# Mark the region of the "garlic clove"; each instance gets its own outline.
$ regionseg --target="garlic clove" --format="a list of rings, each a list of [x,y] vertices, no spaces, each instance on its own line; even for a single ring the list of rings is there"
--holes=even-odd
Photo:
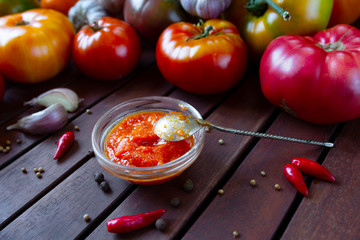
[[[79,99],[78,95],[72,90],[67,88],[55,88],[45,92],[29,101],[25,102],[24,105],[28,105],[33,106],[40,105],[46,107],[48,107],[53,104],[58,103],[62,104],[64,107],[68,112],[72,112],[76,110],[78,108],[79,104],[82,100],[83,99]]]
[[[16,123],[7,127],[6,130],[21,130],[28,133],[35,134],[41,134],[50,133],[60,129],[65,126],[68,120],[68,114],[66,110],[62,104],[58,103],[51,105],[43,110],[32,114],[21,119]]]

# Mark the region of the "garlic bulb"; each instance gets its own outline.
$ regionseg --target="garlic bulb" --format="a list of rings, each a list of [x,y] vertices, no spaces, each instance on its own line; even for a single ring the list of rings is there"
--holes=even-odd
[[[60,129],[65,126],[68,120],[68,114],[66,110],[62,104],[58,103],[52,105],[41,111],[32,114],[21,119],[16,123],[7,127],[7,130],[12,130],[16,129],[21,130],[28,133],[35,134],[41,134],[50,133]]]
[[[180,0],[181,6],[190,14],[194,16],[197,16],[204,19],[208,19],[215,18],[219,17],[222,12],[231,4],[231,0]]]
[[[66,88],[56,88],[51,90],[50,90],[29,101],[24,103],[26,105],[34,106],[39,105],[46,107],[47,107],[53,104],[58,103],[62,104],[67,111],[71,112],[75,111],[78,107],[79,103],[81,100],[78,96],[73,90]]]

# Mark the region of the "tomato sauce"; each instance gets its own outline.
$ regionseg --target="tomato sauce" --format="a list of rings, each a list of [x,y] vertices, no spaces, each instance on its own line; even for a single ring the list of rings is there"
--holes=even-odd
[[[167,113],[159,111],[147,111],[145,112],[140,112],[129,115],[119,122],[110,132],[106,138],[105,145],[105,153],[110,160],[116,163],[123,165],[137,167],[148,167],[161,165],[171,161],[183,155],[190,150],[194,143],[193,137],[180,141],[166,141],[158,137],[154,132],[154,126],[157,121]]]

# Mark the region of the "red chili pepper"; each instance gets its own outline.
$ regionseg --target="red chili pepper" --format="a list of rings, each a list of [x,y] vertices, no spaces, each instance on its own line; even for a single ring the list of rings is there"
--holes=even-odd
[[[306,174],[314,177],[317,178],[331,182],[335,182],[335,178],[325,167],[318,163],[312,160],[305,158],[293,158],[291,164],[295,165],[300,171]]]
[[[108,232],[115,233],[123,233],[135,230],[149,225],[153,223],[163,215],[166,211],[165,209],[158,209],[158,210],[150,212],[134,215],[128,216],[124,216],[107,221],[107,228]]]
[[[53,158],[55,159],[55,160],[60,158],[70,147],[73,143],[75,138],[74,133],[70,131],[64,133],[60,138],[57,144],[57,149]]]
[[[306,185],[303,177],[300,171],[296,166],[289,163],[285,165],[283,169],[284,174],[288,180],[288,181],[292,183],[297,190],[302,194],[307,197],[308,195],[308,189]]]

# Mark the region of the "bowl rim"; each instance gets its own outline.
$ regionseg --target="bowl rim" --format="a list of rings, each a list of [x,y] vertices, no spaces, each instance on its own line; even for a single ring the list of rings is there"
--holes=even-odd
[[[186,110],[188,110],[197,118],[203,119],[202,118],[201,114],[191,105],[185,101],[170,97],[164,96],[148,96],[146,97],[141,97],[128,100],[122,102],[116,105],[104,113],[97,121],[93,128],[91,136],[92,145],[96,158],[100,157],[103,162],[109,167],[114,170],[126,172],[129,174],[138,174],[142,175],[148,173],[161,173],[162,171],[178,167],[183,163],[187,163],[186,159],[187,160],[191,160],[193,155],[199,155],[198,151],[202,150],[204,144],[205,132],[204,128],[201,129],[196,133],[199,137],[199,139],[190,150],[183,155],[178,158],[171,161],[167,163],[155,166],[147,167],[137,167],[122,165],[114,162],[109,159],[103,154],[100,154],[104,151],[100,149],[101,143],[97,143],[97,139],[96,132],[102,122],[111,115],[111,113],[115,111],[124,106],[137,101],[147,101],[151,100],[164,101],[171,101],[186,107]],[[125,113],[124,117],[128,115]]]

